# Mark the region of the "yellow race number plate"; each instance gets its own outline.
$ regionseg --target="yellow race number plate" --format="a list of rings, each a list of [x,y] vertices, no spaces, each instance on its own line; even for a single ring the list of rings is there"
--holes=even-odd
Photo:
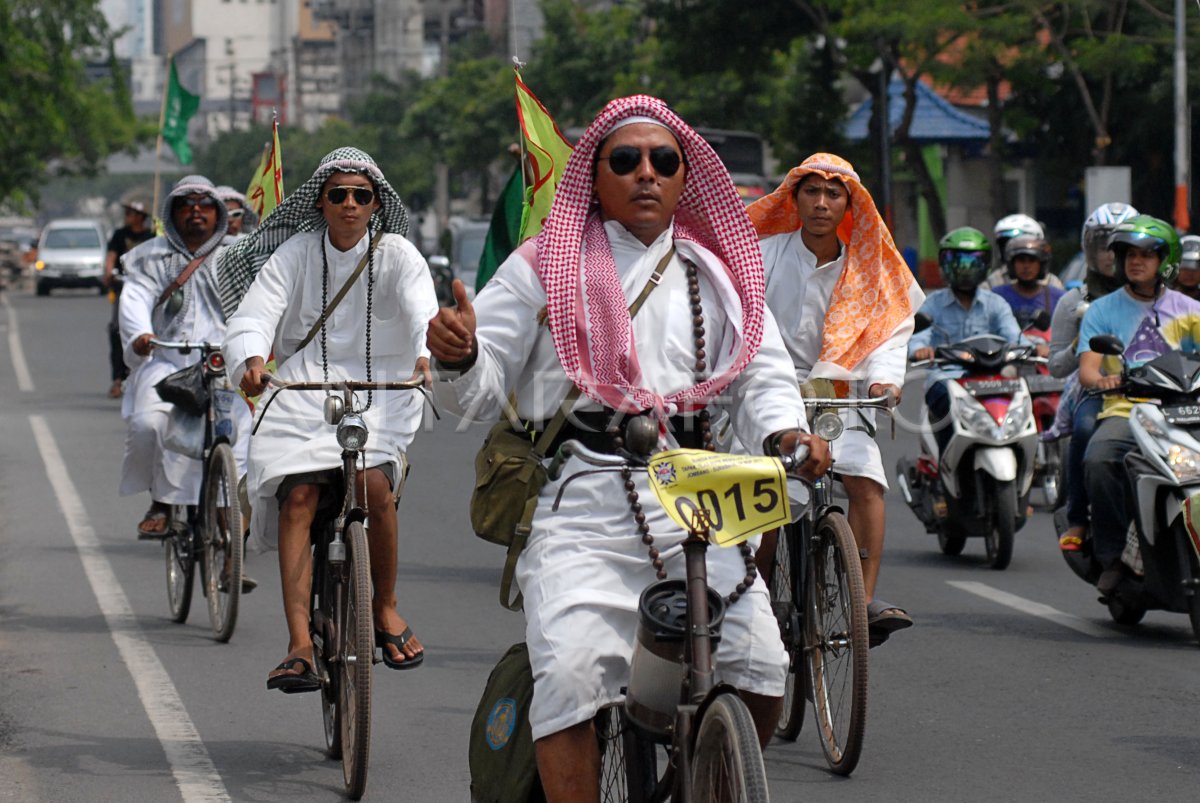
[[[696,513],[703,509],[711,520],[712,542],[720,546],[736,545],[754,534],[788,523],[791,519],[784,469],[776,458],[724,454],[692,449],[678,449],[660,453],[651,458],[648,469],[651,485],[660,503],[674,521],[685,530],[689,529]]]

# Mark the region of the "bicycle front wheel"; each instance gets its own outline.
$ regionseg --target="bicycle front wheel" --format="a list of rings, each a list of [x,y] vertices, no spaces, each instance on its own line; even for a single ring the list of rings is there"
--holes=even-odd
[[[241,593],[244,554],[243,519],[237,492],[237,467],[231,447],[226,443],[219,443],[212,449],[207,466],[204,500],[203,541],[204,549],[206,593],[211,627],[215,639],[219,642],[228,642],[234,632]]]
[[[722,694],[711,701],[699,723],[692,762],[692,800],[696,803],[765,803],[769,800],[767,781],[760,747],[751,715],[742,700],[733,694]]]
[[[857,765],[860,756],[865,728],[868,690],[868,636],[864,586],[857,546],[847,520],[840,512],[832,511],[822,516],[818,522],[807,567],[805,641],[815,713],[821,746],[831,770],[838,775],[849,775]]]
[[[781,528],[777,534],[774,560],[768,584],[773,611],[778,621],[782,640],[790,658],[785,688],[783,706],[775,730],[776,737],[793,742],[801,732],[806,704],[806,685],[807,677],[803,657],[797,600],[801,598],[800,587],[800,553],[798,545],[798,524]]]
[[[169,608],[171,622],[184,623],[188,617],[193,590],[195,567],[195,553],[191,529],[185,524],[172,521],[167,525],[173,529],[164,540],[165,565]]]
[[[650,803],[657,780],[656,746],[639,733],[626,714],[623,703],[603,707],[593,719],[600,753],[600,803]]]
[[[366,789],[370,739],[371,687],[374,652],[374,638],[369,554],[365,532],[361,522],[352,522],[347,526],[344,539],[347,547],[347,568],[338,629],[341,659],[337,666],[338,675],[343,774],[348,797],[354,800],[360,800]]]

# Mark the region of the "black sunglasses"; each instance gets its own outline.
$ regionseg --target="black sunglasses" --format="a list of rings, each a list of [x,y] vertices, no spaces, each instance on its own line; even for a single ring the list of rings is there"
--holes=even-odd
[[[229,209],[228,212],[228,217],[231,219],[239,219],[245,216],[245,209]]]
[[[352,192],[355,203],[360,206],[365,206],[371,203],[374,197],[374,189],[347,185],[333,187],[328,190],[325,197],[334,205],[343,205],[348,197]]]
[[[608,160],[610,169],[615,175],[623,176],[633,172],[642,162],[643,152],[634,146],[617,146],[605,157],[598,157],[597,161]],[[650,149],[648,156],[651,166],[660,176],[670,178],[677,173],[682,163],[682,156],[671,146],[660,146]]]
[[[189,196],[175,199],[173,203],[173,209],[200,207],[205,209],[216,208],[217,201],[210,197],[197,198]]]

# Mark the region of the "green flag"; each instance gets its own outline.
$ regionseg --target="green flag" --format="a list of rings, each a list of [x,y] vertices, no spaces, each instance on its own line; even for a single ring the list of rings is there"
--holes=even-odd
[[[523,201],[522,182],[519,165],[503,189],[493,213],[480,260],[476,280],[476,292],[480,291],[499,266],[518,245],[521,230]]]
[[[192,152],[187,140],[188,123],[199,107],[200,97],[184,89],[179,81],[175,64],[172,58],[163,106],[163,119],[161,133],[163,140],[169,144],[182,165],[186,165],[192,163]]]

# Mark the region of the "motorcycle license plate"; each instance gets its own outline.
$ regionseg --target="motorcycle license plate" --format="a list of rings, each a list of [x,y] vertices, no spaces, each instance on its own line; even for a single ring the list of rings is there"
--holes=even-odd
[[[1005,379],[992,380],[970,380],[962,382],[963,388],[973,396],[990,396],[1015,394],[1021,387],[1021,380]]]
[[[1162,413],[1168,422],[1175,425],[1191,425],[1200,424],[1200,404],[1188,404],[1186,405],[1170,405],[1162,407]]]
[[[1031,393],[1036,394],[1061,392],[1064,387],[1064,380],[1052,376],[1038,374],[1026,376],[1026,382]]]

